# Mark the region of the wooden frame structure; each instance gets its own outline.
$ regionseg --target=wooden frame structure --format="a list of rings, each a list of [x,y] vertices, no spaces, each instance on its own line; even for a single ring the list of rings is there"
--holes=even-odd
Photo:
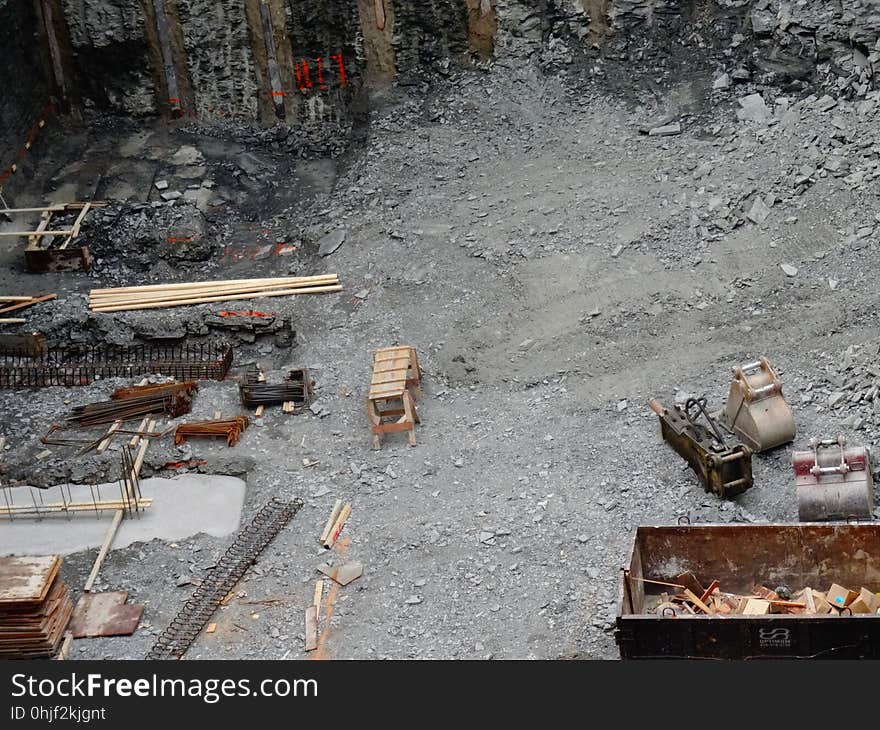
[[[36,208],[2,209],[0,212],[12,216],[40,213],[40,222],[34,231],[0,231],[0,237],[27,237],[25,256],[28,269],[31,273],[57,272],[75,270],[88,270],[93,262],[93,258],[90,253],[87,246],[70,246],[74,239],[78,237],[82,223],[91,209],[104,206],[106,202],[87,202],[83,203],[65,203]],[[69,229],[50,229],[50,223],[56,214],[78,212],[74,222]],[[54,238],[64,238],[58,246],[54,245]]]
[[[381,448],[381,434],[407,431],[411,447],[416,445],[415,424],[421,422],[414,401],[420,393],[421,372],[415,348],[410,346],[397,346],[377,349],[373,356],[373,368],[370,389],[366,399],[367,412],[373,437],[373,449]],[[396,419],[388,422],[388,418]]]

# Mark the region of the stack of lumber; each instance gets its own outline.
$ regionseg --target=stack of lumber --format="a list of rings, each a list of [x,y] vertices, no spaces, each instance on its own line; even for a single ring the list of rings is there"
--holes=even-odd
[[[168,307],[260,298],[342,291],[336,273],[318,276],[298,277],[264,278],[138,286],[106,289],[95,289],[90,292],[90,309],[96,312],[114,312]]]
[[[235,446],[240,439],[242,433],[250,423],[250,419],[246,416],[238,416],[230,419],[219,419],[191,422],[178,425],[175,431],[175,444],[179,445],[185,442],[186,438],[195,436],[204,437],[225,436],[228,446]]]
[[[25,659],[53,656],[57,651],[73,610],[67,586],[58,574],[61,563],[60,556],[55,555],[34,557],[0,557],[0,659]]]
[[[762,585],[754,585],[750,592],[724,592],[716,579],[705,590],[694,575],[690,572],[678,575],[673,582],[644,581],[677,589],[676,593],[664,592],[658,598],[659,602],[649,610],[653,613],[662,616],[687,615],[756,615],[779,614],[824,615],[834,616],[858,614],[880,614],[880,595],[865,587],[856,592],[835,583],[825,592],[806,587],[794,592],[787,586],[779,586],[772,590]]]

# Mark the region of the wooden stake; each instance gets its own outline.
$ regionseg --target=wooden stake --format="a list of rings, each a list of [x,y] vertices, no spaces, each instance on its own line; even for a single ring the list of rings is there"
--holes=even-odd
[[[123,420],[116,420],[109,428],[103,440],[101,441],[96,449],[96,454],[102,454],[109,446],[112,441],[113,435],[123,424]]]
[[[341,511],[343,504],[342,500],[337,499],[335,502],[330,515],[321,533],[319,540],[322,544],[325,543],[335,522]]]
[[[317,613],[315,605],[311,605],[306,608],[305,615],[305,651],[312,651],[318,648],[318,634]]]
[[[124,515],[124,510],[118,509],[115,513],[111,524],[107,532],[105,537],[84,587],[84,593],[90,592],[115,537]]]
[[[328,549],[333,547],[351,512],[351,504],[345,504],[333,525],[324,545]]]
[[[316,621],[320,618],[320,606],[323,590],[324,583],[323,579],[318,579],[316,583],[314,594],[313,603],[315,607],[316,611]]]

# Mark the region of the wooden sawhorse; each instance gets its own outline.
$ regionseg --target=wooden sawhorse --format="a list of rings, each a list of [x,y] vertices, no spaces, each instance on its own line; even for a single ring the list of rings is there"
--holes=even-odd
[[[410,445],[416,446],[415,424],[421,422],[414,401],[414,396],[419,395],[421,374],[415,347],[399,346],[378,349],[374,352],[372,378],[369,392],[366,399],[367,413],[370,420],[374,449],[381,448],[381,434],[407,431]],[[382,421],[390,417],[399,417],[391,421]]]

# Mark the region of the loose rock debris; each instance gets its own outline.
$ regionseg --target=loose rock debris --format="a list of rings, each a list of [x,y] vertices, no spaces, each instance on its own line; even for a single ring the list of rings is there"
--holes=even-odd
[[[638,523],[797,521],[791,481],[792,451],[839,434],[871,451],[879,435],[874,307],[878,151],[877,30],[867,6],[715,0],[684,24],[680,7],[611,1],[606,36],[569,0],[540,11],[518,0],[491,9],[498,21],[474,67],[457,63],[469,34],[449,2],[396,6],[392,86],[376,95],[369,61],[345,57],[347,84],[322,90],[311,52],[302,97],[261,97],[255,75],[211,58],[249,57],[243,5],[221,0],[198,14],[183,0],[184,34],[212,39],[189,50],[208,81],[169,127],[149,73],[122,78],[115,69],[151,66],[100,62],[101,53],[139,54],[127,28],[97,0],[85,0],[81,11],[66,3],[77,62],[103,82],[86,91],[85,123],[75,135],[41,140],[40,154],[15,159],[27,172],[0,180],[10,205],[41,205],[47,189],[55,200],[108,201],[88,211],[72,247],[88,243],[90,270],[63,272],[50,287],[20,280],[19,267],[4,272],[3,292],[31,299],[51,289],[57,298],[11,311],[0,345],[28,352],[0,370],[3,387],[55,386],[39,391],[9,390],[3,404],[5,484],[79,485],[114,479],[122,444],[150,430],[145,469],[248,475],[247,515],[273,496],[303,497],[317,526],[328,516],[322,497],[339,493],[358,506],[358,554],[342,556],[348,530],[336,542],[332,567],[363,559],[371,571],[348,594],[318,655],[365,657],[488,657],[617,656],[611,602],[626,540]],[[754,457],[754,487],[727,501],[706,492],[656,434],[656,419],[638,405],[657,393],[683,407],[691,397],[722,404],[731,362],[747,362],[766,351],[782,376],[799,435]],[[138,656],[223,548],[223,537],[202,535],[173,548],[159,541],[110,552],[101,577],[149,606],[145,624],[126,640],[74,643],[73,656]],[[103,403],[141,376],[201,380],[189,420],[237,418],[246,407],[265,408],[233,450],[213,438],[171,442],[180,417],[153,432],[136,418],[113,432],[43,435],[78,403]],[[431,416],[416,449],[370,451],[364,427],[365,359],[376,347],[404,342],[417,348],[427,378],[419,415]],[[319,276],[331,255],[347,287],[328,296],[259,298],[236,315],[235,300],[93,312],[85,303],[90,290]],[[313,602],[314,536],[290,529],[235,590],[263,596],[284,590],[298,608]],[[222,630],[190,651],[206,656],[276,657],[301,648],[299,623],[268,609],[260,613],[260,630]],[[314,398],[308,408],[241,403],[251,361],[262,363],[269,386],[301,367],[314,374]],[[0,113],[0,167],[13,158],[33,121],[16,117],[31,87],[16,80]],[[359,19],[338,9],[333,29],[318,21],[313,30],[329,48],[358,48]],[[212,343],[217,334],[235,347],[235,360],[181,364],[172,349]],[[165,348],[166,358],[92,358],[88,347]],[[85,578],[94,555],[79,553],[64,559],[72,587]],[[315,24],[307,2],[292,8],[294,27]],[[81,21],[80,11],[106,19],[99,30]],[[78,437],[100,443],[77,458]],[[13,53],[3,67],[28,78]],[[21,231],[36,232],[39,210]],[[856,591],[864,581],[836,579]]]

